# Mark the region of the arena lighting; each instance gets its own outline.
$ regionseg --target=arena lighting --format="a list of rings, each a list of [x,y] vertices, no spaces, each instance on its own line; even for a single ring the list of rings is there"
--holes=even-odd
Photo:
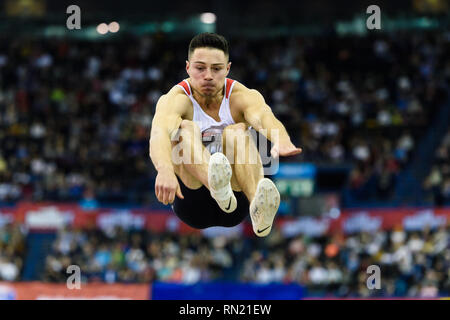
[[[119,23],[118,23],[114,21],[112,22],[108,25],[108,28],[109,32],[115,33],[119,31],[120,27]]]
[[[216,15],[213,13],[203,13],[200,15],[200,19],[202,23],[208,24],[212,24],[216,22]]]
[[[102,35],[107,33],[108,31],[108,25],[106,23],[102,23],[98,25],[96,29],[99,34],[103,34]]]

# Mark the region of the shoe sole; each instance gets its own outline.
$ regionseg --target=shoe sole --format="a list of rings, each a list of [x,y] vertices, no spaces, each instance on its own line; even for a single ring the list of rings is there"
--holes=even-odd
[[[280,195],[275,185],[269,178],[264,178],[259,181],[255,195],[254,199],[252,202],[251,210],[254,210],[255,206],[262,217],[257,225],[253,225],[253,229],[255,233],[258,237],[264,237],[268,235],[271,231],[274,219],[279,207],[280,203]]]
[[[211,155],[208,167],[208,181],[210,188],[215,189],[213,190],[218,190],[223,188],[229,184],[232,176],[232,169],[230,164],[226,156],[219,152],[217,152]]]
[[[229,213],[233,212],[237,206],[237,201],[231,188],[230,182],[232,175],[232,169],[230,164],[226,156],[223,153],[217,152],[211,155],[208,167],[208,181],[210,190],[220,190],[229,186],[229,189],[221,196],[213,196],[214,200],[215,199],[222,211]]]

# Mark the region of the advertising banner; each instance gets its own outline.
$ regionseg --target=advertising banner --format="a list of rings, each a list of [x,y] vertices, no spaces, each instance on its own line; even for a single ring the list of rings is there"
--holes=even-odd
[[[0,208],[0,227],[6,224],[14,222],[22,223],[31,231],[47,230],[57,230],[66,226],[71,226],[77,228],[85,228],[96,227],[108,232],[119,226],[125,229],[146,229],[155,232],[171,231],[182,234],[201,233],[208,237],[216,235],[253,235],[250,219],[246,219],[242,224],[233,228],[223,228],[215,227],[202,230],[193,229],[183,222],[171,211],[156,211],[141,209],[106,209],[84,210],[77,204],[39,203],[20,203],[16,207]],[[400,227],[409,231],[420,230],[426,227],[435,228],[448,225],[450,221],[450,208],[385,208],[381,209],[337,210],[338,214],[319,216],[304,216],[296,217],[278,216],[275,220],[275,227],[281,230],[284,235],[290,237],[299,234],[318,236],[329,233],[342,232],[347,234],[357,232],[374,232],[378,230]]]
[[[0,282],[0,300],[146,300],[151,299],[151,285],[147,284],[109,284],[99,283],[81,284],[81,289],[70,289],[64,284],[55,284],[36,282]]]

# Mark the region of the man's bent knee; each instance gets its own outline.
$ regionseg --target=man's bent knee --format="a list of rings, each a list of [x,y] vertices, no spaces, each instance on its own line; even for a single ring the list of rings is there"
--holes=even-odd
[[[194,121],[184,119],[181,121],[180,128],[183,129],[193,130],[195,131],[200,130],[198,126]]]
[[[230,143],[231,143],[233,147],[235,143],[235,137],[240,136],[244,136],[244,134],[247,128],[245,124],[243,123],[239,123],[231,125],[230,125],[224,128],[224,130],[222,136],[222,142],[225,147],[228,143],[231,147]]]
[[[232,132],[232,131],[236,131],[236,130],[240,131],[244,131],[248,128],[247,127],[244,122],[239,122],[239,123],[231,125],[228,126],[224,128],[224,135],[225,135]]]
[[[246,124],[242,123],[232,125],[228,126],[224,129],[222,142],[224,147],[225,153],[231,164],[243,164],[247,163],[245,159],[246,159],[246,154],[248,154],[248,146],[250,142],[251,138],[247,129]]]
[[[194,138],[198,138],[202,136],[201,135],[200,129],[196,123],[192,121],[188,120],[182,120],[178,131],[175,140],[177,143],[187,139],[189,141],[190,141]]]

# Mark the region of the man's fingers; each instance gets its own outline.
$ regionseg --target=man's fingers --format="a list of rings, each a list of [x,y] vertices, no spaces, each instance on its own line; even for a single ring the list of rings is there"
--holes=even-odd
[[[289,155],[293,155],[298,154],[302,152],[302,149],[300,148],[296,148],[296,149],[290,152]]]
[[[165,194],[164,187],[160,185],[157,185],[155,188],[155,193],[159,202],[164,203],[164,198]]]
[[[179,184],[177,188],[176,194],[180,199],[184,199],[184,197],[182,193]]]
[[[163,204],[167,205],[169,200],[170,192],[171,191],[167,188],[164,188],[163,195]]]
[[[278,149],[275,147],[274,146],[271,150],[271,155],[273,158],[277,158],[279,156]]]
[[[155,189],[155,193],[158,200],[158,201],[162,202],[161,194],[161,190],[160,187],[156,186]]]
[[[176,191],[174,190],[172,191],[170,191],[169,197],[168,201],[170,205],[171,204],[174,202],[175,196]]]
[[[176,179],[171,176],[167,177],[162,174],[158,173],[157,180],[155,184],[155,193],[157,198],[159,202],[163,203],[164,205],[171,204],[175,201],[175,197],[177,196],[182,199],[185,199],[181,191],[180,186]]]
[[[294,155],[299,154],[303,151],[302,150],[301,148],[295,148],[295,149],[287,151],[287,152],[280,153],[281,156],[290,156]]]

